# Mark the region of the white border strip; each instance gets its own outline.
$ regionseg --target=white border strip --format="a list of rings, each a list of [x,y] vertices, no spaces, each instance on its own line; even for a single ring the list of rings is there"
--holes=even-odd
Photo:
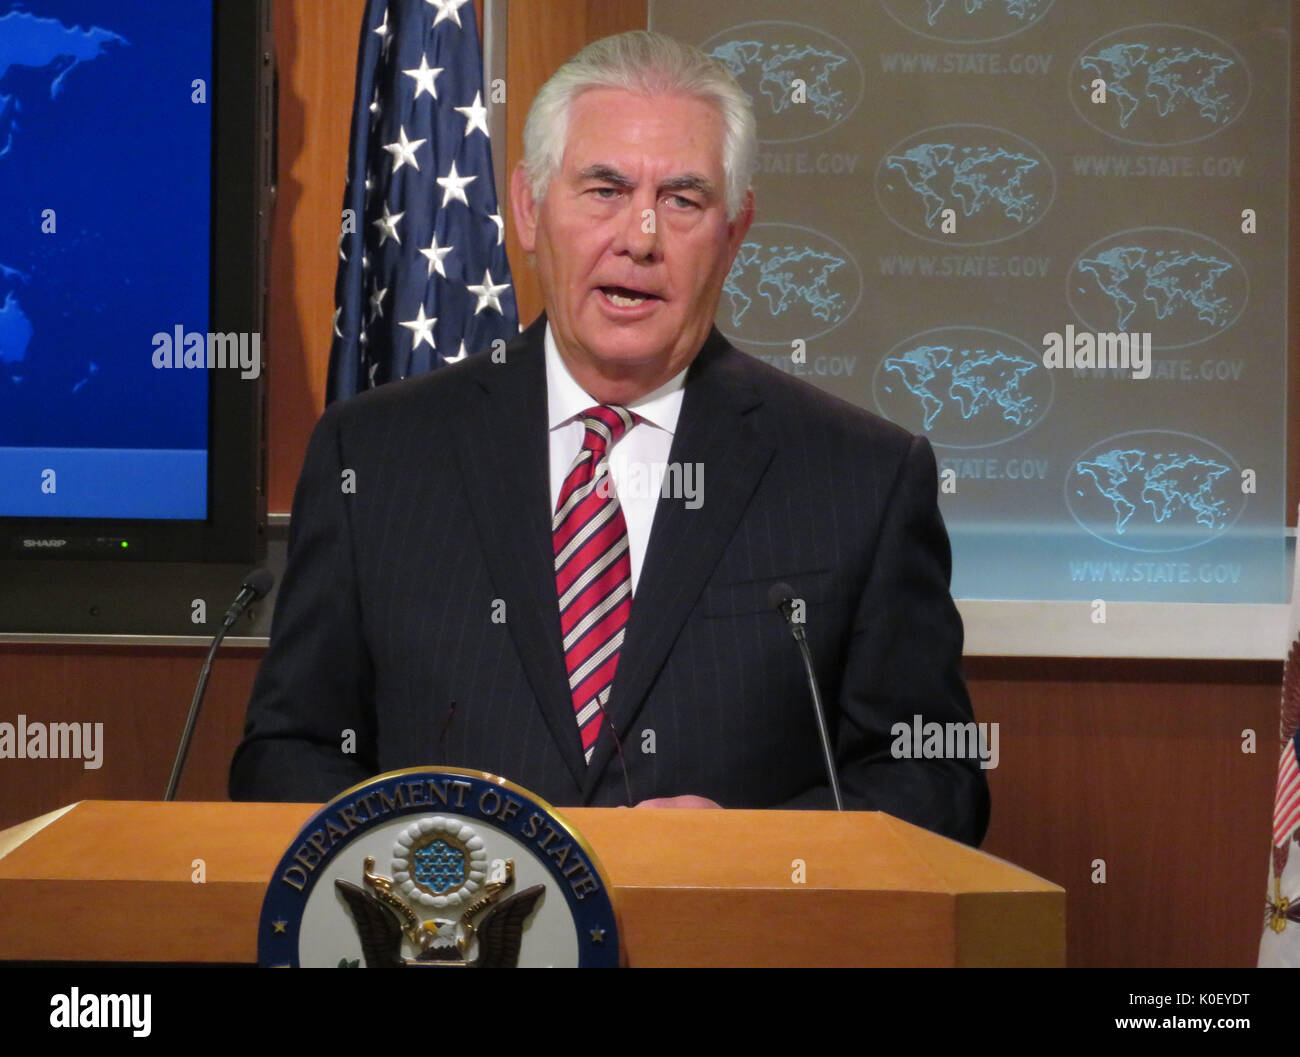
[[[1022,657],[1177,658],[1187,659],[1282,660],[1286,654],[1289,606],[1281,604],[1197,604],[1106,602],[1105,624],[1093,623],[1091,602],[1057,602],[957,600],[965,628],[965,656]]]

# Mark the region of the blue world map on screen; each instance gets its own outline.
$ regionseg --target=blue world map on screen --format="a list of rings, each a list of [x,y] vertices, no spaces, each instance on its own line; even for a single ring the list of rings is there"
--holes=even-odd
[[[51,0],[20,5],[0,0],[0,437],[2,450],[203,450],[208,444],[208,380],[203,371],[161,372],[152,366],[152,334],[177,327],[207,332],[210,290],[211,131],[210,100],[196,101],[195,83],[210,88],[213,71],[211,3],[160,4],[142,1]]]
[[[41,18],[27,12],[13,11],[0,20],[0,157],[11,154],[16,136],[23,134],[19,114],[28,109],[16,87],[10,95],[4,92],[10,71],[16,67],[28,67],[33,73],[23,88],[34,89],[56,100],[69,75],[98,57],[111,45],[129,45],[128,41],[120,35],[98,27],[83,29],[66,26],[53,19]],[[24,312],[16,288],[31,280],[28,275],[0,261],[0,288],[5,292],[0,308],[0,363],[23,364],[33,333],[33,325]],[[94,360],[88,360],[87,371],[93,373],[99,368]],[[74,392],[86,383],[85,377],[74,383]]]

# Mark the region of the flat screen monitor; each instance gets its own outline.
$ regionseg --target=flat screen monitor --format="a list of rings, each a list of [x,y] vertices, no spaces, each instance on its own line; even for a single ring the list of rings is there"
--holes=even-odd
[[[264,330],[268,220],[274,189],[274,89],[268,1],[202,0],[162,5],[153,0],[38,0],[8,7],[0,0],[0,631],[42,630],[51,621],[31,619],[32,584],[108,582],[103,570],[151,563],[250,564],[264,548],[264,389],[268,352]]]

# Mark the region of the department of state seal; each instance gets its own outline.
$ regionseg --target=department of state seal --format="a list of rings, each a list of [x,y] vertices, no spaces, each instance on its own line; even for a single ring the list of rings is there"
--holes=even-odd
[[[367,967],[411,967],[618,966],[617,927],[609,883],[590,849],[547,803],[509,782],[482,772],[441,768],[404,770],[382,775],[342,793],[308,820],[277,866],[265,897],[259,924],[258,959],[262,966]]]

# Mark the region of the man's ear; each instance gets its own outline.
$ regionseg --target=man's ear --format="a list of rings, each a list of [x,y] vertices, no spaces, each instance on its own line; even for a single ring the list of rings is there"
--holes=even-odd
[[[517,235],[523,250],[527,253],[535,252],[537,217],[536,204],[533,197],[530,183],[523,161],[517,164],[512,174],[510,190]]]

